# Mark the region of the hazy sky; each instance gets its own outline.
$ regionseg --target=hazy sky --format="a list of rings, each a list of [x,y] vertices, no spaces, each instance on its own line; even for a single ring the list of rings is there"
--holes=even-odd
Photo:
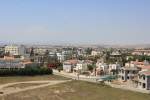
[[[7,42],[24,42],[28,43],[35,42],[33,43],[40,42],[49,42],[49,43],[53,42],[60,43],[58,42],[77,43],[110,43],[125,44],[146,43],[150,43],[150,0],[0,0],[0,41]]]

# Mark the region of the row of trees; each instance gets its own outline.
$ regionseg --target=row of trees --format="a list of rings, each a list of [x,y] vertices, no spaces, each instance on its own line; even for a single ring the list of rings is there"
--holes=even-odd
[[[0,72],[0,76],[11,76],[9,75],[13,76],[17,75],[28,76],[41,75],[52,74],[52,70],[48,68],[42,67],[27,67],[23,69],[1,69]]]
[[[135,55],[131,56],[128,60],[129,61],[134,61],[138,59],[140,61],[144,61],[145,60],[150,61],[150,56],[144,55]]]

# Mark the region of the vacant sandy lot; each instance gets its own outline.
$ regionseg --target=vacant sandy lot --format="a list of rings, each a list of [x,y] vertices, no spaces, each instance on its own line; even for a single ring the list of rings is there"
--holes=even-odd
[[[50,80],[46,81],[33,81],[19,82],[9,83],[1,85],[0,86],[0,97],[3,97],[8,95],[22,92],[31,90],[45,87],[52,85],[54,85],[70,81],[71,80],[53,80],[49,81]]]
[[[69,82],[56,85],[44,87],[45,88],[36,89],[28,91],[26,91],[14,94],[9,95],[4,97],[3,100],[149,100],[150,96],[150,95],[146,94],[145,94],[134,92],[123,90],[117,89],[102,85],[98,84],[91,83],[79,81],[71,81],[73,82]],[[0,99],[2,100],[2,98]]]
[[[40,76],[14,76],[4,77],[0,77],[0,85],[3,84],[14,82],[18,82],[29,81],[33,81],[46,80],[57,80],[68,79],[60,76],[54,75],[42,75]]]

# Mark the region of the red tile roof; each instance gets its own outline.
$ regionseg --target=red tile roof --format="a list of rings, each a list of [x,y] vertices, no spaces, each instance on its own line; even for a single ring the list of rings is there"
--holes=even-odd
[[[144,65],[144,62],[141,62],[133,61],[130,63],[137,65]]]
[[[142,66],[139,68],[146,69],[150,69],[150,65],[146,65],[148,66]]]
[[[143,71],[138,74],[140,74],[147,75],[145,76],[150,76],[150,70],[148,71]]]
[[[76,64],[79,63],[77,62],[79,61],[75,59],[73,60],[68,60],[63,63]]]

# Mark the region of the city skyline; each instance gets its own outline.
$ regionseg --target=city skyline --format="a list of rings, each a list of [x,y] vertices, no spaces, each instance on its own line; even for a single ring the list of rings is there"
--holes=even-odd
[[[149,44],[150,42],[149,35],[150,37],[150,28],[149,30],[150,22],[150,15],[149,13],[150,9],[149,4],[150,6],[150,1],[146,0],[116,0],[57,0],[28,0],[24,1],[20,0],[6,0],[4,1],[0,1],[0,31],[0,41],[7,42],[12,42],[17,43],[15,42],[26,43],[49,43],[47,42],[56,43],[78,43],[95,44],[99,43],[103,44]]]

